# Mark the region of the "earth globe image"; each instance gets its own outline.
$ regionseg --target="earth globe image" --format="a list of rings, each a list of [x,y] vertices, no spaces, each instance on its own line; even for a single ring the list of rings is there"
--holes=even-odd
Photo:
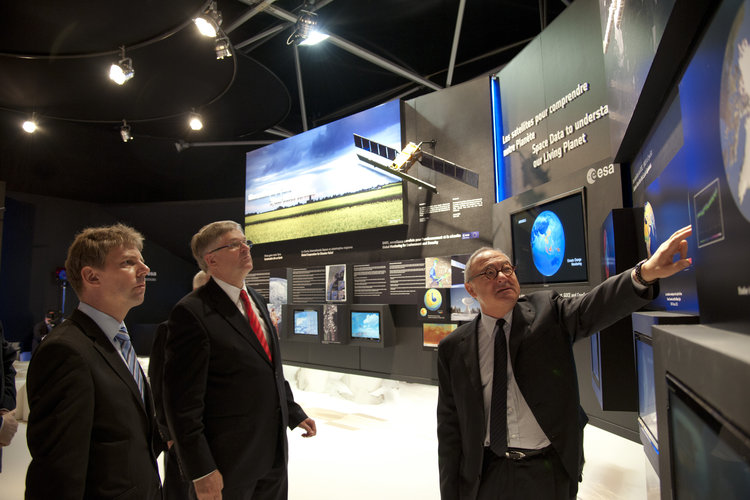
[[[424,296],[424,303],[427,308],[431,311],[435,311],[439,309],[442,304],[442,294],[437,290],[432,288],[427,290]]]
[[[647,201],[644,206],[644,236],[648,258],[655,252],[657,245],[657,239],[654,213],[652,205]]]
[[[537,216],[532,227],[531,234],[531,246],[533,261],[538,271],[545,276],[552,276],[558,271],[562,264],[565,253],[565,235],[563,226],[559,218],[554,212],[548,211],[544,211]]]
[[[733,199],[739,210],[746,219],[750,222],[750,41],[750,14],[747,0],[741,4],[737,12],[725,49],[722,74],[720,101],[720,135],[724,170]]]

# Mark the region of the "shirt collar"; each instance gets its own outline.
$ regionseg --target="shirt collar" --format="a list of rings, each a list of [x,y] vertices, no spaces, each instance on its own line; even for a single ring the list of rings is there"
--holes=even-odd
[[[84,302],[79,302],[78,309],[91,318],[104,333],[110,341],[114,344],[115,340],[114,338],[117,334],[121,326],[124,326],[124,322],[120,322],[111,316],[98,310],[92,306]]]
[[[240,303],[240,295],[241,291],[246,289],[243,284],[243,288],[239,288],[235,286],[225,282],[219,279],[214,276],[212,278],[222,290],[226,293],[233,303]]]
[[[486,332],[491,336],[494,331],[496,322],[501,318],[496,318],[482,312],[480,319],[482,326],[482,330]],[[505,321],[505,327],[508,328],[508,326],[512,324],[513,310],[512,308],[502,319],[506,320]]]

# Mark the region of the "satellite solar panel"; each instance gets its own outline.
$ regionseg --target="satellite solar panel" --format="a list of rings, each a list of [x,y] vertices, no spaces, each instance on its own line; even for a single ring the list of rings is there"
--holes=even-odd
[[[422,151],[420,161],[423,166],[437,172],[454,178],[473,187],[478,188],[479,176],[476,172],[464,168],[456,164]],[[355,146],[364,150],[377,154],[382,157],[392,161],[394,160],[399,152],[394,149],[372,141],[364,137],[354,134],[354,140]]]

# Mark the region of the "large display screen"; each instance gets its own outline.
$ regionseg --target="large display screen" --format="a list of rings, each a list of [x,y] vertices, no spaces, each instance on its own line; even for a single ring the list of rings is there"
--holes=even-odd
[[[357,134],[395,149],[401,150],[400,102],[395,100],[246,153],[245,230],[247,237],[257,244],[403,224],[404,220],[403,188],[401,179],[358,160],[352,134]]]
[[[724,418],[720,413],[688,388],[668,374],[667,378],[669,406],[668,423],[672,472],[672,491],[675,499],[737,499],[746,498],[750,488],[750,437]]]
[[[588,272],[585,217],[583,189],[557,198],[538,203],[511,214],[511,224],[513,256],[517,268],[516,273],[520,284],[538,284],[584,282],[588,280]]]

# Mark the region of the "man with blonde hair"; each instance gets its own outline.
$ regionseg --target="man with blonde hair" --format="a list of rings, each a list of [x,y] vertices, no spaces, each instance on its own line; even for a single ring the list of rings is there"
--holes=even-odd
[[[252,243],[247,240],[239,224],[232,221],[218,221],[205,226],[192,237],[191,248],[198,265],[211,275],[208,283],[189,294],[178,302],[169,316],[164,376],[165,410],[170,431],[183,471],[193,482],[198,499],[282,500],[287,498],[287,440],[285,428],[302,427],[307,438],[316,434],[315,424],[294,400],[289,384],[284,379],[277,335],[262,297],[251,288],[247,288],[244,279],[254,266],[250,252]]]
[[[117,224],[112,226],[88,228],[78,233],[69,249],[66,266],[69,281],[81,303],[68,319],[53,329],[37,350],[29,368],[27,382],[30,411],[27,433],[28,446],[32,459],[26,476],[26,499],[119,498],[161,499],[161,489],[156,458],[163,445],[157,434],[150,389],[139,365],[123,321],[129,310],[144,301],[146,283],[145,278],[149,270],[142,258],[143,236],[128,226]]]

